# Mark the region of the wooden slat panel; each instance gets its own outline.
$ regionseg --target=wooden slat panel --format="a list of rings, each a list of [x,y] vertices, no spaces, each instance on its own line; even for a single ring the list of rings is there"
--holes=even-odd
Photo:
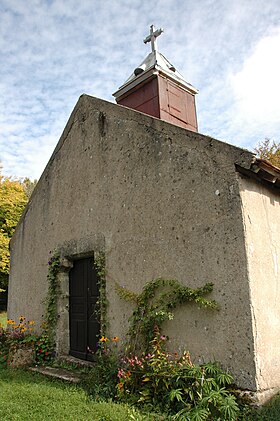
[[[89,347],[92,351],[96,351],[97,336],[99,333],[99,324],[96,318],[95,308],[98,297],[98,290],[97,275],[94,266],[94,262],[93,258],[86,258],[74,262],[69,275],[70,309],[69,315],[70,329],[70,354],[81,359],[91,359],[93,354],[89,351]]]

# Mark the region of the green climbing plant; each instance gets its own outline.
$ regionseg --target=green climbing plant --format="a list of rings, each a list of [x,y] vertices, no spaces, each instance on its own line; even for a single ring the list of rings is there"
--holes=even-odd
[[[101,336],[106,336],[108,328],[108,314],[107,316],[108,309],[108,301],[106,291],[106,265],[105,252],[101,250],[95,258],[94,262],[94,266],[96,270],[99,293],[99,297],[97,301],[96,312],[96,316],[100,323],[100,332]]]
[[[194,289],[183,285],[178,280],[158,278],[149,282],[144,286],[143,291],[139,294],[132,292],[116,283],[115,287],[118,295],[124,299],[135,303],[136,307],[132,315],[129,320],[130,324],[128,333],[129,337],[129,347],[134,351],[140,349],[147,351],[154,336],[155,328],[161,331],[163,323],[173,319],[174,315],[173,311],[177,306],[182,305],[188,302],[195,302],[200,307],[216,310],[220,307],[215,300],[206,299],[205,295],[209,294],[213,289],[213,283],[207,283],[202,287]]]
[[[54,342],[55,333],[57,321],[57,305],[58,297],[60,293],[60,289],[58,281],[58,274],[60,267],[60,255],[56,250],[51,257],[48,262],[48,273],[47,277],[48,283],[48,292],[46,300],[46,305],[45,326],[44,324],[45,331],[48,337],[50,342]]]

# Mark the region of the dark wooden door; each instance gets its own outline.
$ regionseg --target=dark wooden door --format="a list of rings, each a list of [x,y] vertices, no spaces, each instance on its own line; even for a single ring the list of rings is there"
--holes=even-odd
[[[99,295],[96,270],[94,266],[94,257],[77,260],[73,262],[73,267],[70,272],[69,276],[70,280],[69,291],[70,295],[69,299],[70,335],[70,355],[85,360],[93,360],[93,354],[91,353],[96,351],[97,337],[100,332],[100,325],[96,315],[96,305]]]

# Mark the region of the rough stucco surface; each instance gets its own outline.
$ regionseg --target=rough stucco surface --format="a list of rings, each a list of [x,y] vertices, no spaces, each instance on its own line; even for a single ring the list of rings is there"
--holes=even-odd
[[[195,361],[218,360],[234,374],[239,385],[245,388],[255,389],[254,347],[243,223],[238,177],[234,164],[248,166],[253,156],[248,152],[213,139],[172,125],[126,108],[84,95],[78,101],[52,157],[39,182],[11,243],[11,272],[9,296],[9,317],[16,317],[21,314],[40,323],[44,310],[42,302],[47,292],[47,263],[51,249],[69,250],[64,254],[73,257],[105,248],[107,263],[107,288],[110,305],[109,312],[111,334],[124,337],[127,330],[127,320],[132,308],[117,296],[114,289],[115,281],[138,293],[147,281],[157,277],[174,278],[194,288],[208,282],[214,282],[212,297],[218,301],[221,308],[219,312],[198,309],[193,305],[183,307],[176,312],[174,320],[165,325],[170,338],[170,346],[174,349],[188,348]]]
[[[279,216],[280,210],[280,195],[249,179],[240,178],[240,187],[244,222],[246,233],[246,248],[247,252],[252,314],[256,364],[256,376],[258,389],[263,390],[280,387],[280,363],[279,359],[280,339],[280,269],[279,265],[280,259],[280,220]]]

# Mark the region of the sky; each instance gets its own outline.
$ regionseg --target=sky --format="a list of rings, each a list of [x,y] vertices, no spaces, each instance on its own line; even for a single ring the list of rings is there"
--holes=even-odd
[[[0,159],[4,176],[39,178],[43,171],[80,95],[84,93],[113,102],[112,93],[116,91],[150,52],[150,44],[144,44],[143,40],[149,33],[150,24],[165,31],[158,39],[158,49],[199,92],[196,97],[199,132],[250,150],[266,138],[280,142],[280,0],[270,0],[145,0],[0,0]]]

